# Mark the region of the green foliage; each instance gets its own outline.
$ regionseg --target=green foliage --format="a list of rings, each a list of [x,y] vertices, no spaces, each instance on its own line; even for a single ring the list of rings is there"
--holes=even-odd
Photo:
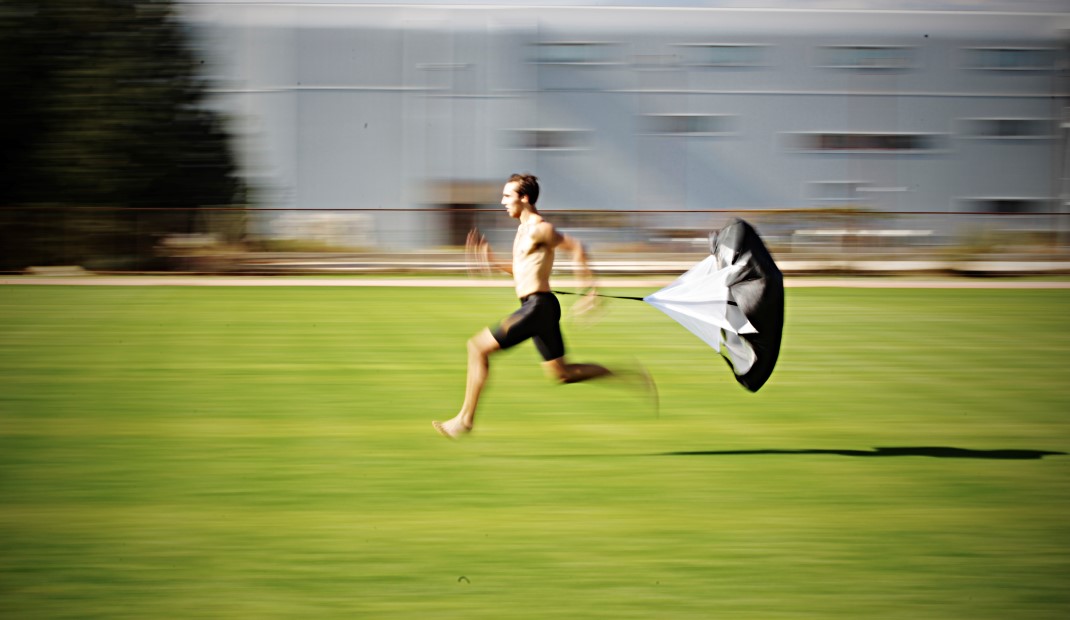
[[[789,290],[785,349],[773,380],[757,395],[737,387],[724,364],[685,330],[643,303],[613,301],[598,324],[565,324],[572,359],[648,366],[662,388],[660,417],[633,390],[607,382],[554,387],[542,376],[531,344],[496,356],[475,433],[464,442],[448,442],[433,432],[429,421],[453,414],[461,401],[465,338],[515,305],[505,289],[82,287],[0,288],[0,616],[22,618],[654,618],[1062,619],[1070,612],[1066,577],[1070,562],[1070,455],[1067,423],[1070,335],[1065,319],[1070,290]]]
[[[140,247],[164,234],[195,232],[197,207],[240,204],[244,194],[220,119],[203,105],[203,86],[197,74],[197,63],[168,1],[100,0],[11,0],[0,9],[0,77],[4,115],[0,113],[0,176],[0,206],[3,219],[0,236],[0,268],[12,269],[37,261],[69,260],[82,263],[94,257],[133,259],[152,256]]]

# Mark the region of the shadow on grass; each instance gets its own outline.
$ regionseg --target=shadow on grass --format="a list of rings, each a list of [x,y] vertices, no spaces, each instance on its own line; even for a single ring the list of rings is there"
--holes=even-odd
[[[695,451],[687,451],[660,453],[655,456],[729,456],[752,455],[829,455],[855,457],[895,457],[920,456],[938,458],[968,459],[1017,460],[1038,460],[1046,456],[1065,455],[1065,452],[1012,449],[978,450],[948,447],[878,447],[871,450],[814,449],[786,450],[769,449],[763,450]]]

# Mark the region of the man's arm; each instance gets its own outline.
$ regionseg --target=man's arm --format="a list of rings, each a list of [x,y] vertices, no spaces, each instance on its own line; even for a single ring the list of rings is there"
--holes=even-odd
[[[572,253],[573,259],[577,265],[576,272],[584,287],[593,290],[595,286],[594,277],[589,265],[587,253],[582,243],[576,238],[552,229],[554,245]]]

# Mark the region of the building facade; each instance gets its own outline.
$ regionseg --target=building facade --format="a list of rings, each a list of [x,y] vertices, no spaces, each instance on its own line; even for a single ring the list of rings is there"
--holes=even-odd
[[[380,248],[423,248],[457,243],[458,231],[471,224],[468,207],[496,204],[502,180],[515,170],[536,173],[544,183],[542,206],[550,210],[662,211],[658,226],[686,226],[688,210],[810,210],[860,209],[892,213],[988,213],[1037,214],[1030,226],[1052,225],[1065,210],[1067,76],[1070,15],[944,12],[599,8],[548,8],[188,4],[182,13],[196,34],[217,107],[232,120],[244,168],[263,205],[337,219],[345,235]],[[263,223],[265,234],[284,234],[296,224],[276,214]]]

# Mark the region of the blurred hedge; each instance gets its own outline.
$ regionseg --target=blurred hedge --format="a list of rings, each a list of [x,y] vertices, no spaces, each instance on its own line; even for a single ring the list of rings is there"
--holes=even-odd
[[[6,0],[0,7],[0,137],[0,269],[11,270],[34,264],[97,263],[134,268],[153,268],[151,245],[168,234],[201,232],[206,218],[197,217],[197,208],[244,205],[246,193],[220,117],[204,107],[204,83],[198,74],[199,62],[170,2],[137,0]]]

